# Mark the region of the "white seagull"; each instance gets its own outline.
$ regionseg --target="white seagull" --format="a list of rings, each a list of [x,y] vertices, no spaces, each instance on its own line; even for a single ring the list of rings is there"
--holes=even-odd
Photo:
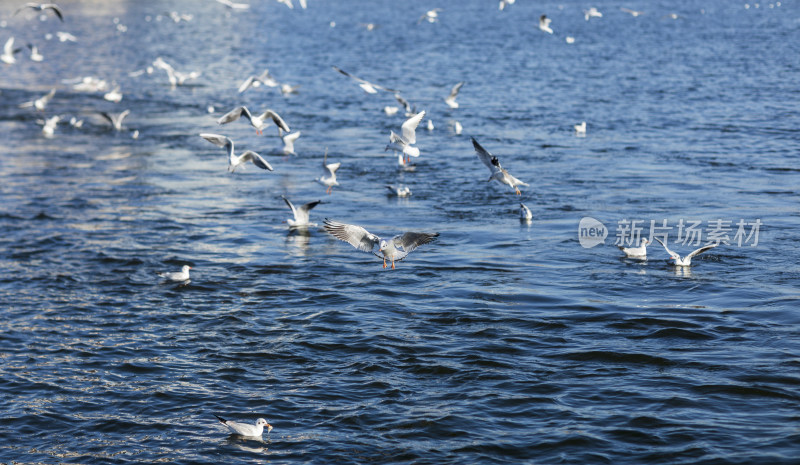
[[[678,254],[670,250],[658,237],[654,238],[662,245],[670,256],[670,259],[675,259],[675,266],[685,267],[689,267],[691,265],[691,261],[693,257],[709,250],[717,246],[718,244],[707,245],[695,250],[683,258]]]
[[[43,111],[54,96],[56,92],[56,88],[53,88],[45,95],[39,98],[29,102],[25,102],[19,105],[19,108],[28,108],[32,107],[39,111]]]
[[[461,81],[453,86],[449,95],[444,99],[446,104],[451,108],[455,109],[459,107],[459,103],[455,101],[460,89],[463,85],[465,81]]]
[[[12,64],[16,62],[15,54],[21,51],[21,48],[14,48],[14,37],[10,37],[7,41],[4,46],[2,55],[0,55],[0,60],[7,64]]]
[[[43,12],[48,9],[52,10],[57,17],[63,22],[63,15],[60,9],[56,4],[52,3],[45,3],[41,4],[33,3],[27,3],[15,11],[14,16],[24,9],[29,8],[39,11]]]
[[[545,15],[546,14],[542,14],[539,19],[539,29],[550,34],[553,34],[553,30],[549,26],[552,20]]]
[[[31,61],[38,62],[39,62],[43,61],[44,57],[43,56],[39,51],[37,46],[29,43],[27,45],[31,52],[30,53],[30,57]]]
[[[423,14],[419,19],[417,23],[418,24],[424,21],[428,21],[430,23],[435,23],[438,19],[438,13],[444,10],[440,8],[437,8],[430,10]]]
[[[638,247],[633,247],[627,248],[622,246],[618,246],[621,251],[625,254],[627,258],[635,258],[645,260],[647,257],[647,247],[650,243],[647,239],[643,239]]]
[[[61,116],[56,115],[45,120],[37,120],[38,123],[43,125],[42,132],[44,137],[49,138],[53,137],[57,124],[61,121]]]
[[[230,0],[215,0],[219,3],[231,9],[236,10],[240,10],[249,9],[250,5],[249,4],[241,3],[235,3]]]
[[[360,226],[335,222],[325,218],[324,223],[326,231],[335,237],[350,244],[359,250],[372,253],[380,258],[383,258],[383,267],[387,268],[386,259],[391,259],[391,269],[395,269],[395,262],[403,260],[407,255],[421,245],[429,243],[439,236],[439,233],[408,232],[395,236],[388,241],[368,232],[367,230]],[[375,252],[376,245],[382,256]]]
[[[238,91],[239,93],[243,93],[251,87],[257,87],[262,84],[269,87],[278,87],[280,84],[270,73],[268,69],[265,69],[261,74],[257,76],[253,75],[250,76],[239,86]]]
[[[336,178],[336,171],[341,167],[341,162],[327,164],[327,148],[326,148],[322,165],[324,172],[322,176],[316,180],[327,187],[326,193],[331,194],[333,187],[339,185]]]
[[[106,112],[102,112],[100,113],[112,126],[116,131],[122,131],[122,126],[123,120],[127,117],[131,110],[127,109],[119,114],[110,114]]]
[[[367,93],[372,94],[376,94],[379,90],[383,90],[389,92],[396,93],[397,90],[387,88],[370,82],[357,77],[333,65],[333,69],[342,74],[358,82],[360,87]]]
[[[406,162],[411,157],[419,157],[420,153],[419,148],[413,146],[416,142],[416,135],[415,131],[425,114],[425,110],[407,119],[401,126],[401,135],[390,131],[390,143],[386,146],[385,150],[392,150],[403,153],[406,157]]]
[[[637,17],[643,14],[644,14],[644,12],[630,9],[622,7],[622,8],[619,9],[622,11],[630,14],[634,17]]]
[[[115,102],[113,103],[118,103],[122,100],[123,96],[120,90],[120,86],[117,85],[110,91],[104,94],[103,98],[108,101]]]
[[[497,158],[487,151],[473,138],[472,139],[473,145],[480,160],[490,169],[491,173],[490,178],[486,181],[496,180],[501,183],[508,185],[514,189],[515,189],[517,195],[521,195],[521,193],[517,186],[527,186],[529,185],[511,175],[507,170],[502,168]]]
[[[178,282],[182,282],[190,280],[190,271],[191,267],[187,265],[183,265],[180,272],[158,272],[157,274],[163,278],[171,281]]]
[[[412,192],[408,186],[400,185],[394,186],[396,185],[386,185],[385,187],[394,195],[402,198],[411,196]]]
[[[586,134],[586,123],[584,120],[581,124],[577,124],[573,126],[575,131],[576,136],[585,136]]]
[[[284,144],[283,151],[284,155],[296,155],[294,148],[294,142],[298,139],[302,132],[298,131],[297,132],[289,134],[282,135],[281,138]]]
[[[527,206],[522,203],[520,203],[520,220],[524,222],[529,222],[532,220],[533,216],[531,211]]]
[[[214,134],[203,133],[199,135],[218,147],[223,147],[227,149],[229,161],[228,168],[228,172],[235,172],[235,169],[250,160],[256,166],[264,170],[273,171],[273,169],[258,153],[248,150],[238,157],[234,152],[234,144],[232,140],[226,136]]]
[[[257,419],[254,425],[226,420],[216,415],[213,415],[218,419],[220,423],[227,427],[232,433],[242,436],[249,437],[261,437],[263,433],[264,427],[266,427],[269,434],[273,428],[265,419],[261,418]]]
[[[500,0],[499,5],[499,9],[500,11],[504,10],[507,5],[509,5],[514,4],[515,0]]]
[[[289,126],[285,122],[277,113],[269,109],[254,117],[245,106],[239,106],[224,115],[218,119],[217,123],[221,125],[238,120],[243,115],[256,130],[257,134],[261,135],[263,128],[266,126],[265,121],[269,117],[278,128],[280,136],[280,131],[290,132]]]
[[[304,228],[317,226],[317,223],[309,223],[309,211],[321,203],[321,200],[307,203],[298,208],[293,205],[290,200],[283,196],[282,197],[285,202],[293,212],[294,219],[287,219],[286,221],[290,228]]]
[[[603,16],[602,13],[598,11],[596,7],[591,7],[587,10],[583,10],[585,19],[588,22],[590,18],[594,17],[598,17],[598,18]]]
[[[168,74],[168,79],[172,87],[179,85],[183,85],[187,80],[194,79],[200,76],[200,72],[195,71],[188,73],[180,72],[174,69],[174,67],[167,63],[160,56],[152,63],[154,67],[164,70]]]

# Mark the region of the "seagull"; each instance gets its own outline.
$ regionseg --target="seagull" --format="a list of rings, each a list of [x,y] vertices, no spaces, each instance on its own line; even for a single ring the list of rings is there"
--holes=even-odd
[[[182,282],[190,280],[190,271],[191,267],[187,265],[183,265],[180,272],[158,272],[157,274],[163,278],[171,281],[178,282]]]
[[[507,5],[509,5],[514,4],[515,0],[500,0],[499,5],[499,9],[500,11],[504,10]]]
[[[514,177],[506,170],[502,168],[497,158],[487,151],[473,138],[472,139],[473,145],[479,158],[491,171],[491,177],[486,181],[496,180],[501,183],[506,184],[515,189],[517,195],[521,195],[521,193],[517,186],[529,186],[527,184]]]
[[[77,42],[77,38],[73,35],[70,33],[61,31],[57,31],[56,34],[60,42]]]
[[[24,9],[31,8],[35,10],[44,12],[44,10],[48,9],[52,10],[57,17],[63,22],[63,16],[61,11],[57,5],[53,3],[45,3],[41,4],[33,3],[27,3],[14,12],[14,16]]]
[[[375,28],[380,27],[377,24],[373,23],[360,23],[361,26],[365,27],[367,31],[373,31]]]
[[[429,243],[439,236],[439,233],[408,232],[395,236],[387,241],[369,232],[361,226],[340,223],[325,219],[324,223],[326,231],[335,237],[352,245],[359,250],[372,253],[381,258],[374,250],[378,245],[378,251],[382,253],[383,267],[387,268],[386,259],[391,259],[391,268],[395,270],[395,261],[401,261],[411,252],[421,245]]]
[[[681,258],[680,255],[670,250],[658,237],[654,238],[662,245],[670,256],[670,259],[675,259],[675,266],[685,267],[689,267],[691,265],[691,261],[693,257],[709,250],[717,246],[718,244],[707,245],[695,250],[689,254],[685,258]]]
[[[281,138],[284,144],[283,151],[284,155],[296,155],[294,148],[294,142],[298,139],[302,132],[298,131],[297,132],[289,134],[282,135]]]
[[[460,122],[459,121],[455,121],[453,127],[454,133],[457,135],[461,135],[463,130],[463,128]]]
[[[622,11],[630,14],[634,17],[637,17],[645,13],[643,11],[639,11],[626,8],[622,7],[624,8],[620,8],[621,10]]]
[[[27,46],[31,51],[30,56],[31,61],[37,62],[41,62],[44,58],[42,54],[39,52],[38,47],[34,45],[29,43]]]
[[[39,111],[44,111],[50,100],[52,99],[56,92],[56,88],[52,88],[46,95],[32,101],[26,102],[19,105],[19,108],[27,108],[32,107]]]
[[[571,36],[566,36],[565,38],[565,42],[568,44],[574,44],[575,40],[575,38]]]
[[[113,127],[116,131],[122,131],[122,124],[123,120],[127,117],[131,110],[128,109],[118,114],[110,114],[106,112],[100,113]]]
[[[539,29],[550,34],[553,34],[553,30],[549,26],[552,20],[548,18],[545,14],[542,14],[539,19]]]
[[[427,124],[427,130],[429,131],[433,131],[434,129],[434,125],[431,119],[428,119]]]
[[[262,436],[265,425],[269,434],[273,428],[265,419],[261,418],[257,419],[254,425],[226,420],[216,415],[213,415],[218,419],[220,423],[224,425],[233,433],[241,436],[250,437],[258,437]]]
[[[454,85],[448,97],[444,98],[445,102],[449,107],[454,109],[459,107],[458,101],[456,103],[456,98],[460,89],[464,85],[464,80]]]
[[[384,106],[383,110],[387,116],[392,116],[398,113],[399,109],[399,107],[395,106]]]
[[[235,172],[236,168],[249,161],[258,167],[273,172],[273,168],[257,153],[249,150],[244,152],[241,156],[236,156],[234,152],[234,142],[229,138],[222,135],[204,133],[199,135],[216,146],[227,148],[229,159],[228,172]]]
[[[398,185],[397,186],[393,185],[386,185],[385,187],[393,194],[397,196],[402,198],[404,197],[408,197],[412,195],[410,188],[408,186]]]
[[[284,4],[290,9],[294,9],[293,4],[291,0],[276,0],[278,1],[278,3]]]
[[[585,136],[586,134],[586,122],[584,121],[580,124],[578,124],[574,125],[574,128],[576,136]]]
[[[532,220],[533,216],[531,211],[527,206],[522,203],[520,203],[520,220],[524,222],[529,222]]]
[[[280,88],[281,92],[283,95],[294,94],[298,93],[297,90],[302,86],[300,85],[292,86],[288,84],[281,84]]]
[[[289,126],[285,122],[279,115],[272,110],[268,109],[258,116],[253,116],[245,106],[239,106],[218,119],[217,123],[221,125],[237,120],[243,115],[256,130],[258,135],[262,134],[262,130],[265,126],[264,120],[269,117],[279,129],[279,136],[281,131],[290,132]]]
[[[61,118],[60,116],[54,116],[43,120],[37,120],[38,123],[43,125],[42,131],[43,135],[47,138],[53,137],[56,127]]]
[[[168,79],[172,87],[179,85],[183,85],[187,80],[194,79],[200,76],[202,73],[194,71],[187,73],[176,71],[173,66],[164,61],[160,56],[153,63],[154,67],[164,70],[168,74]]]
[[[309,222],[309,211],[321,203],[321,200],[307,203],[298,208],[293,205],[286,197],[282,196],[283,199],[292,211],[295,219],[287,219],[286,221],[291,228],[304,228],[317,226],[317,224]]]
[[[219,3],[231,9],[238,10],[249,9],[250,5],[249,4],[241,3],[235,3],[230,0],[215,0]]]
[[[0,60],[7,64],[12,64],[16,62],[15,54],[21,51],[21,48],[14,49],[14,37],[10,37],[7,41],[4,46],[2,55],[0,55]]]
[[[419,148],[411,146],[416,143],[415,131],[421,120],[425,114],[425,110],[407,119],[401,126],[401,136],[390,131],[390,144],[386,146],[385,151],[391,149],[402,153],[406,155],[406,161],[408,161],[410,156],[419,157],[420,153]]]
[[[333,187],[339,185],[336,179],[336,171],[341,167],[341,162],[327,164],[327,147],[326,149],[322,166],[323,166],[324,172],[323,176],[322,176],[316,180],[327,187],[326,193],[331,194]]]
[[[353,79],[358,82],[360,87],[367,93],[372,94],[376,94],[380,90],[396,93],[397,90],[387,88],[367,81],[350,74],[339,68],[333,65],[333,69],[342,74]]]
[[[253,75],[250,76],[239,86],[238,91],[239,93],[243,93],[251,87],[257,87],[262,84],[269,87],[276,87],[280,85],[280,83],[272,77],[268,69],[265,69],[261,74],[257,76]]]
[[[603,17],[602,13],[598,11],[596,7],[591,7],[587,10],[583,10],[585,19],[587,22],[592,17]]]
[[[112,90],[106,93],[103,98],[108,101],[112,102],[117,103],[121,101],[124,95],[120,91],[120,86],[115,86]]]
[[[402,105],[405,110],[405,116],[408,117],[412,116],[416,114],[415,107],[412,107],[410,103],[398,93],[395,93],[394,96],[397,101]]]
[[[621,251],[624,252],[627,258],[635,258],[645,260],[647,253],[646,247],[651,243],[646,239],[642,239],[640,246],[636,247],[626,248],[622,246],[618,246]]]
[[[423,14],[419,19],[417,23],[418,24],[424,21],[428,21],[429,23],[433,23],[437,21],[438,17],[438,13],[443,10],[440,8],[436,8],[431,10],[430,10]]]

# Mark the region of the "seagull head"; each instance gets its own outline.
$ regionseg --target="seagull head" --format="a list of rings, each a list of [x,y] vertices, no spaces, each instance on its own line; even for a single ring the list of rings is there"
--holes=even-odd
[[[187,272],[191,269],[192,269],[192,267],[187,265],[184,265],[182,268],[182,272],[186,273]]]
[[[379,250],[382,251],[386,250],[388,247],[388,242],[385,240],[381,240],[379,247]]]
[[[256,422],[256,426],[260,426],[267,427],[269,432],[270,430],[271,432],[272,426],[263,418],[258,418]]]

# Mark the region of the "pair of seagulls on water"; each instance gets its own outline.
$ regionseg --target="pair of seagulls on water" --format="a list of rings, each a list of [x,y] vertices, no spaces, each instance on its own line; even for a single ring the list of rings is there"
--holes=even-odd
[[[660,238],[655,237],[654,239],[659,242],[670,256],[670,259],[675,261],[675,266],[683,267],[687,267],[691,266],[692,258],[718,246],[718,244],[710,244],[699,248],[693,251],[684,257],[682,257],[677,253],[669,249]],[[646,260],[647,256],[647,247],[650,243],[647,239],[643,239],[638,247],[633,247],[627,248],[619,245],[620,250],[625,254],[627,258]]]

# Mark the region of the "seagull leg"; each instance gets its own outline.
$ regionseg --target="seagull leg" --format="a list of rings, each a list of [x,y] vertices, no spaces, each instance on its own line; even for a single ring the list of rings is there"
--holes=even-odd
[[[394,258],[392,258],[391,261],[391,269],[394,270],[395,268]]]
[[[515,189],[517,195],[521,195],[521,192],[516,186]]]
[[[383,268],[385,269],[387,267],[386,263],[386,259],[384,255],[383,262]]]
[[[329,186],[326,190],[326,194],[330,195],[332,190],[332,186]]]

